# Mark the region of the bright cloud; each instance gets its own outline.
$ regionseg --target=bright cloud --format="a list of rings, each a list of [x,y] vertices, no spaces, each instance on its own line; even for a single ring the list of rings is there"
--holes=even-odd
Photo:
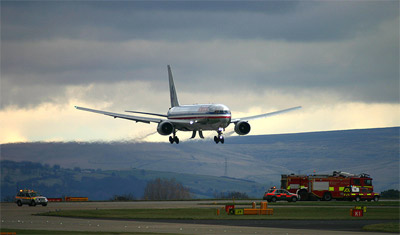
[[[2,129],[0,137],[0,143],[32,141],[113,141],[117,140],[124,141],[166,141],[166,137],[156,134],[156,124],[143,124],[120,119],[114,119],[110,117],[76,110],[73,106],[77,104],[84,106],[99,108],[106,108],[110,105],[106,102],[85,103],[80,100],[71,100],[65,105],[42,104],[41,106],[31,109],[22,109],[10,108],[0,112],[0,118],[2,122]],[[346,129],[357,129],[396,126],[400,126],[400,106],[396,104],[337,103],[333,105],[321,106],[315,105],[296,111],[251,122],[252,128],[251,135],[290,133]],[[275,111],[286,107],[278,105],[272,108],[253,106],[245,110],[232,110],[234,117],[240,117]],[[183,139],[190,138],[191,133],[185,132],[179,132],[179,136]],[[251,100],[260,102],[264,97],[252,97]],[[205,137],[211,137],[216,134],[212,132],[206,132]],[[86,88],[72,88],[70,89],[86,91]],[[167,106],[159,112],[166,114]],[[228,133],[233,130],[233,125],[227,128]],[[121,112],[124,110],[111,110]]]

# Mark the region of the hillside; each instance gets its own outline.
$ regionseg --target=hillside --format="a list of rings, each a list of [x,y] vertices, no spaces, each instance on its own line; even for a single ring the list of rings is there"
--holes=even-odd
[[[34,189],[49,197],[80,196],[89,197],[90,200],[109,200],[115,195],[124,195],[131,194],[137,199],[142,199],[146,185],[148,181],[157,178],[174,179],[190,189],[191,194],[193,198],[211,198],[223,192],[244,192],[253,197],[261,197],[265,188],[262,184],[246,180],[223,177],[208,176],[202,175],[182,174],[170,172],[162,172],[139,169],[122,170],[118,171],[114,170],[106,170],[82,169],[77,167],[73,169],[68,169],[62,168],[57,165],[52,167],[38,163],[26,162],[1,161],[1,200],[12,198],[18,189]]]
[[[345,171],[355,173],[368,173],[373,177],[376,191],[380,191],[391,188],[399,189],[399,127],[388,128],[321,132],[308,133],[233,137],[227,138],[224,145],[216,145],[210,140],[203,140],[187,141],[177,145],[172,145],[168,143],[134,143],[130,142],[90,143],[69,142],[65,143],[22,143],[2,145],[1,159],[16,161],[33,161],[52,166],[56,164],[66,168],[78,167],[83,168],[107,170],[122,170],[137,169],[214,176],[225,176],[225,164],[227,168],[227,176],[237,178],[254,181],[266,186],[280,185],[280,174],[297,173],[307,174],[312,172],[321,173],[331,173],[335,170]]]

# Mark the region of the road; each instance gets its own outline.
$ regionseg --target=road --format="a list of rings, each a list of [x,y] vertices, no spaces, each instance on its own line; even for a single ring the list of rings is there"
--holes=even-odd
[[[46,207],[38,206],[34,207],[30,207],[26,205],[19,207],[13,203],[1,203],[1,228],[18,229],[54,230],[75,231],[145,232],[162,233],[187,234],[333,234],[363,234],[361,228],[366,224],[387,222],[389,221],[368,221],[364,220],[350,221],[307,221],[285,220],[203,220],[159,220],[155,221],[143,220],[118,220],[96,219],[84,219],[55,217],[35,216],[34,214],[50,211],[63,210],[112,209],[163,208],[182,208],[213,207],[209,205],[199,205],[199,201],[161,201],[141,201],[139,202],[75,202],[51,203]],[[381,234],[379,233],[374,233],[368,232],[370,234]]]

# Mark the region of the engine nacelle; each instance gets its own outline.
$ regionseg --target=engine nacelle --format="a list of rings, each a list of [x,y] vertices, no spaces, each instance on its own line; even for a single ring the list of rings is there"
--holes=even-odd
[[[235,129],[234,127],[235,132],[239,135],[246,135],[250,132],[251,128],[249,123],[244,121],[241,121],[235,124]]]
[[[164,122],[159,123],[157,127],[157,132],[161,135],[170,135],[173,131],[174,128],[172,123],[171,123],[167,121],[162,121]]]

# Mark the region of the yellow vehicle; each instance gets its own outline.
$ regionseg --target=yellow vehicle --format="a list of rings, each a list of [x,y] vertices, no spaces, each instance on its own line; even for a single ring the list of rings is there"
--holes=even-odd
[[[16,202],[18,206],[22,206],[23,204],[27,204],[30,206],[37,206],[35,205],[40,204],[43,206],[47,206],[48,201],[46,197],[43,196],[39,193],[32,190],[20,190],[16,196],[15,197],[15,204]]]

